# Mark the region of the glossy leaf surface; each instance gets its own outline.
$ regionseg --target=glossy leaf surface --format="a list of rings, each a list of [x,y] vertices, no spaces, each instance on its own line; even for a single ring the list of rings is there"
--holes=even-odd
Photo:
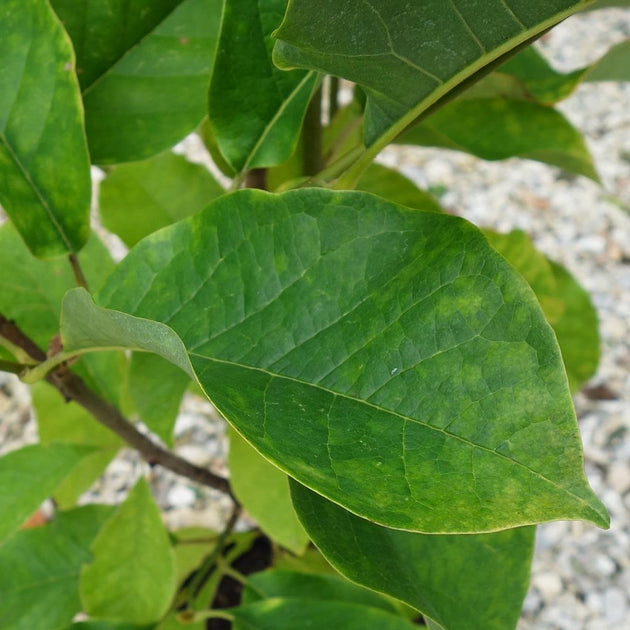
[[[74,73],[74,57],[70,41],[48,3],[37,0],[3,0],[0,10],[0,123],[0,202],[32,252],[42,259],[79,251],[89,237],[89,210],[91,189],[89,165],[78,82]]]
[[[597,314],[588,294],[563,267],[549,260],[535,248],[528,236],[520,230],[515,230],[507,234],[501,234],[487,231],[486,235],[491,243],[523,276],[534,290],[537,296],[547,320],[555,331],[561,350],[571,389],[575,391],[595,373],[599,360],[599,338]]]
[[[207,91],[220,20],[221,2],[214,0],[135,0],[131,3],[119,1],[82,0],[82,13],[72,1],[57,0],[56,8],[68,23],[71,37],[80,54],[80,62],[86,71],[81,85],[86,115],[86,127],[92,163],[107,164],[144,159],[170,147],[196,128],[205,115]]]
[[[314,3],[309,0],[291,0],[284,20],[276,35],[280,40],[275,49],[275,60],[283,67],[313,68],[352,80],[361,85],[367,94],[365,130],[367,144],[371,145],[382,137],[384,145],[421,113],[468,78],[519,45],[536,36],[586,3],[575,0],[491,0],[481,3],[476,0],[407,2],[403,0],[330,0]]]
[[[0,616],[2,627],[14,630],[45,630],[64,627],[81,609],[78,589],[80,566],[90,560],[89,546],[113,510],[108,506],[91,505],[67,512],[58,513],[54,521],[46,526],[20,531],[0,548],[0,598],[2,602],[2,612]]]
[[[585,482],[577,427],[558,346],[532,291],[469,223],[455,217],[406,209],[366,194],[304,189],[278,196],[249,190],[222,197],[199,214],[146,238],[124,259],[99,296],[99,303],[144,319],[97,309],[80,290],[67,294],[62,330],[78,338],[63,341],[108,345],[131,331],[131,341],[171,359],[196,377],[219,410],[258,451],[296,479],[360,515],[389,526],[427,532],[489,531],[556,518],[583,518],[605,526],[608,516]]]
[[[114,457],[123,444],[121,439],[98,423],[91,415],[76,403],[66,402],[58,391],[48,384],[41,382],[32,387],[32,402],[36,415],[39,438],[43,446],[55,442],[93,447],[93,451],[83,459],[56,489],[53,495],[58,506],[63,509],[72,507],[81,493],[87,490],[102,473],[108,464]]]
[[[57,487],[84,457],[89,454],[90,449],[62,444],[53,444],[46,446],[38,444],[24,447],[0,457],[0,486],[2,490],[0,497],[0,545],[19,528],[19,527]]]
[[[256,521],[262,530],[272,539],[297,555],[303,553],[309,541],[307,534],[297,518],[290,497],[288,480],[286,474],[271,464],[259,454],[242,438],[235,431],[231,431],[228,462],[230,471],[230,483],[235,494],[245,509]]]
[[[343,575],[356,582],[404,601],[449,630],[500,630],[515,627],[528,586],[530,565],[533,552],[535,527],[528,527],[481,535],[425,535],[388,529],[358,517],[293,481],[291,487],[294,504],[302,522],[320,551]]]
[[[468,152],[487,160],[499,160],[511,157],[529,158],[557,166],[568,172],[584,175],[598,181],[598,177],[592,159],[582,136],[561,113],[547,106],[527,101],[501,98],[463,99],[448,104],[398,138],[397,143],[441,147]]]
[[[103,224],[122,239],[124,243],[130,247],[147,235],[165,226],[196,213],[224,191],[205,167],[190,162],[183,157],[172,153],[165,153],[143,161],[113,167],[100,185],[99,208]]]
[[[209,120],[213,135],[223,156],[234,171],[273,166],[284,162],[294,150],[309,100],[318,82],[318,75],[313,72],[298,71],[284,72],[273,64],[271,57],[274,40],[271,33],[280,25],[288,0],[225,0],[220,39],[210,87],[209,102]]]
[[[329,630],[333,628],[342,628],[346,630],[364,630],[371,628],[382,630],[412,630],[417,627],[403,618],[376,608],[338,601],[322,601],[313,599],[273,598],[230,609],[229,613],[235,618],[235,625],[243,630],[294,630],[303,626],[307,619],[309,630]]]
[[[102,529],[91,547],[93,561],[83,567],[80,580],[81,600],[85,610],[91,617],[122,620],[139,624],[156,622],[168,610],[176,585],[174,554],[158,508],[153,500],[148,484],[142,478],[131,491],[125,501]]]

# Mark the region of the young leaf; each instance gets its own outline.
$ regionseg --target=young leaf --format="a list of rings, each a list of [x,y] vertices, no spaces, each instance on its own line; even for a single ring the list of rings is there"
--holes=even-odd
[[[591,156],[582,136],[558,110],[537,103],[503,98],[483,98],[479,99],[459,99],[447,105],[404,133],[397,139],[397,143],[442,147],[467,152],[487,160],[500,160],[512,157],[529,158],[557,166],[568,172],[583,175],[599,181]]]
[[[310,630],[328,630],[335,628],[346,630],[364,630],[368,629],[389,630],[413,630],[418,627],[401,617],[379,609],[352,603],[299,598],[272,598],[230,609],[226,612],[233,617],[237,628],[251,630],[292,630],[303,627],[306,619]]]
[[[295,513],[291,501],[287,476],[262,457],[242,438],[233,429],[230,433],[229,465],[231,486],[235,494],[246,510],[257,522],[263,531],[275,541],[298,555],[304,552],[309,540]]]
[[[197,212],[207,205],[210,201],[225,192],[205,167],[188,162],[184,157],[168,152],[146,160],[113,167],[100,185],[99,208],[103,225],[116,234],[130,247],[147,235],[163,227]]]
[[[0,457],[0,486],[2,490],[0,497],[0,545],[19,528],[19,527],[39,506],[43,501],[49,497],[68,474],[91,452],[91,448],[61,444],[52,444],[45,446],[39,444],[25,447]]]
[[[249,190],[221,197],[199,214],[144,239],[126,257],[101,292],[98,302],[119,312],[97,309],[79,289],[67,294],[62,327],[68,349],[74,342],[110,345],[121,336],[175,361],[197,378],[218,409],[258,451],[287,473],[353,512],[387,526],[426,532],[445,533],[490,531],[560,518],[582,518],[606,527],[607,515],[585,480],[576,421],[557,343],[529,286],[489,245],[476,228],[456,217],[401,208],[368,194],[305,189],[278,195]],[[158,332],[159,342],[142,335]]]
[[[18,532],[0,548],[0,599],[2,603],[1,623],[3,628],[14,630],[28,630],[64,627],[81,608],[79,597],[79,575],[81,565],[90,560],[89,546],[113,510],[110,506],[91,505],[59,513],[51,524]]]
[[[37,0],[3,0],[0,10],[0,79],[2,86],[0,93],[0,202],[34,255],[43,259],[80,251],[89,236],[89,210],[91,191],[90,173],[78,83],[74,71],[74,58],[71,44],[48,3]]]
[[[139,624],[147,624],[158,621],[168,609],[176,586],[174,554],[158,509],[153,500],[148,484],[142,478],[130,492],[126,500],[99,533],[92,546],[93,561],[82,568],[80,582],[80,595],[85,610],[91,617],[122,620]]]
[[[272,32],[280,24],[288,0],[225,0],[220,39],[209,92],[209,121],[212,132],[222,154],[234,171],[248,170],[253,168],[274,166],[285,161],[294,150],[308,103],[319,81],[317,73],[301,71],[284,72],[275,67],[271,58],[273,43]]]
[[[122,445],[122,440],[113,433],[97,423],[87,411],[74,402],[66,402],[58,391],[43,381],[34,385],[32,389],[32,402],[36,415],[40,442],[45,445],[55,442],[93,447],[92,452],[86,456],[62,482],[56,489],[53,495],[59,507],[63,509],[72,507],[80,495],[92,485],[116,454]]]
[[[92,163],[105,164],[145,159],[170,147],[196,128],[205,115],[206,96],[220,19],[221,2],[217,0],[136,0],[131,5],[125,1],[82,0],[80,11],[73,0],[54,0],[55,8],[66,24],[79,56],[79,68],[83,70],[81,84],[86,116],[86,127]]]
[[[404,601],[449,630],[502,630],[515,627],[528,586],[530,566],[533,552],[535,527],[527,527],[480,535],[425,535],[388,529],[357,517],[292,480],[291,489],[294,504],[300,518],[316,545],[333,566],[351,580]]]
[[[422,113],[474,75],[489,69],[494,62],[585,5],[584,0],[491,0],[481,3],[476,0],[460,0],[456,3],[437,0],[410,3],[405,0],[325,0],[315,3],[308,0],[290,0],[283,23],[275,34],[278,40],[273,58],[280,67],[316,69],[357,82],[366,91],[365,140],[370,149],[366,158],[371,158]]]
[[[576,391],[595,373],[599,360],[599,340],[597,314],[588,294],[563,267],[549,260],[536,250],[528,236],[520,230],[515,230],[507,234],[485,231],[486,236],[492,245],[523,275],[535,292],[547,319],[556,334],[572,391]]]

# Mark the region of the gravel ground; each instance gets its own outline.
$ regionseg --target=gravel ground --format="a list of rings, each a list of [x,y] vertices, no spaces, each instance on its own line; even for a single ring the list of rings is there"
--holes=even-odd
[[[603,348],[600,367],[590,386],[599,385],[608,399],[598,399],[597,392],[577,395],[576,404],[584,443],[587,475],[612,515],[611,530],[604,532],[586,524],[559,522],[540,526],[530,589],[518,630],[629,630],[630,622],[630,83],[584,85],[560,106],[569,119],[584,132],[605,185],[600,187],[584,178],[569,178],[554,168],[525,160],[489,163],[461,154],[425,149],[398,148],[385,150],[380,160],[395,165],[421,185],[439,193],[444,206],[479,225],[506,231],[518,227],[528,232],[542,251],[567,267],[591,294],[599,314]],[[630,10],[614,9],[573,17],[544,37],[540,45],[559,69],[566,71],[593,61],[611,45],[630,36]],[[176,452],[196,463],[225,474],[226,430],[208,403],[188,395],[176,426]],[[230,506],[217,492],[201,490],[167,472],[152,473],[154,490],[171,528],[194,524],[220,528]],[[37,439],[36,425],[30,415],[28,390],[12,376],[0,373],[0,451],[5,452]],[[84,501],[118,502],[139,475],[148,473],[148,467],[129,450],[110,465],[105,476],[84,496]],[[184,145],[194,152],[194,142]]]

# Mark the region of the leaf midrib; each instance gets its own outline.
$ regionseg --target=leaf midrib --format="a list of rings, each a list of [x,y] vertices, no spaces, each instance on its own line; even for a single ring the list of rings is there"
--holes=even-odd
[[[493,449],[473,442],[446,430],[432,425],[422,420],[405,416],[403,414],[349,394],[335,391],[320,384],[306,381],[299,378],[273,372],[267,369],[209,356],[189,351],[189,356],[200,358],[204,360],[242,369],[263,373],[271,378],[283,379],[302,386],[315,388],[335,398],[343,398],[359,405],[364,405],[382,413],[396,417],[406,423],[412,422],[463,443],[470,447],[484,451],[509,462],[526,470],[536,477],[548,483],[558,490],[575,498],[592,512],[598,512],[582,497],[569,490],[523,463],[508,457]],[[206,389],[204,385],[200,383],[208,398],[214,403],[212,395]],[[287,472],[283,463],[277,460],[276,464]]]

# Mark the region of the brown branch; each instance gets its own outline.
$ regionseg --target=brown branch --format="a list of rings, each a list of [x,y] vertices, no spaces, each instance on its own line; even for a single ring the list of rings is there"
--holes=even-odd
[[[74,401],[85,409],[100,423],[112,431],[137,450],[149,464],[161,466],[201,484],[218,490],[227,494],[238,504],[238,502],[232,493],[228,480],[204,468],[194,465],[156,444],[149,438],[134,427],[119,411],[116,407],[102,398],[85,384],[83,380],[64,365],[48,374],[45,379],[58,390],[67,401]],[[0,314],[0,334],[25,351],[36,361],[46,360],[46,354],[12,322]]]

